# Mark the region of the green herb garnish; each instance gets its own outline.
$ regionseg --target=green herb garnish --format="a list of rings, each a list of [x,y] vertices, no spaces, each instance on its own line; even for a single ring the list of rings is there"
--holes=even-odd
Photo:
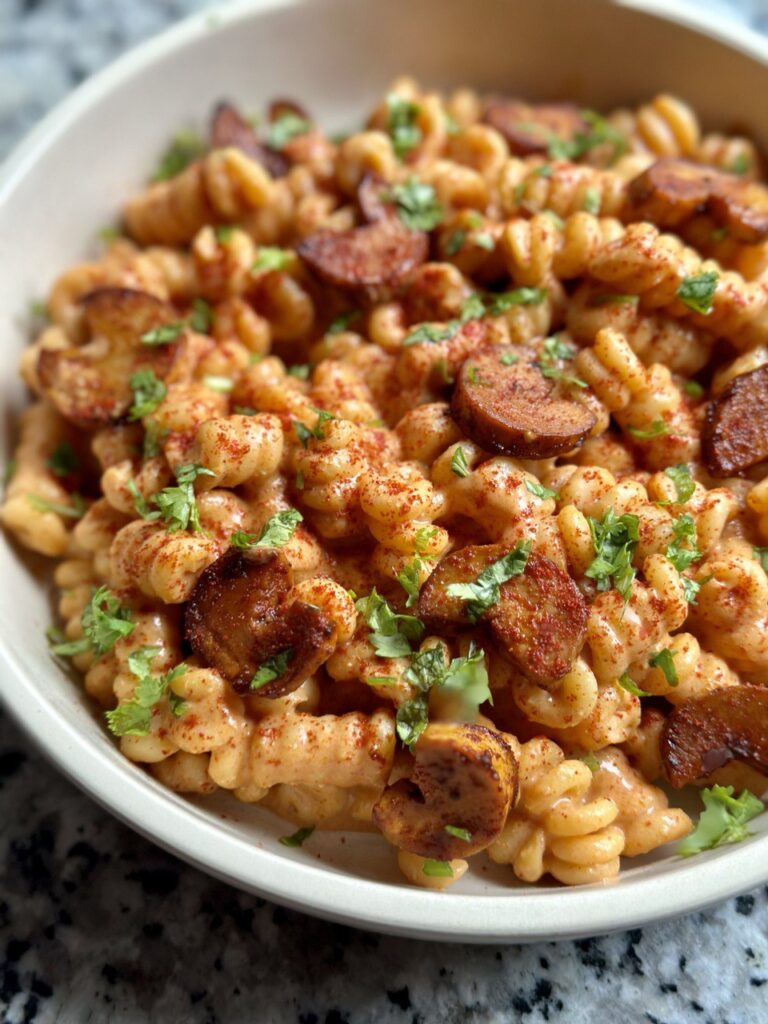
[[[678,845],[678,853],[683,856],[689,856],[725,845],[741,842],[751,834],[745,824],[765,810],[763,802],[747,790],[742,791],[738,797],[733,796],[734,790],[732,786],[715,785],[700,792],[705,809],[701,814],[695,830]]]
[[[449,596],[461,598],[467,602],[466,611],[470,622],[475,623],[484,612],[497,603],[500,597],[500,588],[502,584],[524,572],[531,549],[531,542],[519,543],[508,553],[484,569],[473,582],[448,584],[446,591]]]

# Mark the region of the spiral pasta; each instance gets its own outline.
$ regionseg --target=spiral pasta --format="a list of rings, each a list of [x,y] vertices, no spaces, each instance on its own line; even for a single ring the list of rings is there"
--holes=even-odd
[[[257,803],[300,829],[282,841],[297,846],[316,829],[381,832],[407,882],[439,892],[460,881],[482,851],[523,883],[588,884],[616,879],[623,858],[647,854],[686,835],[693,824],[654,784],[670,770],[662,737],[696,700],[725,689],[734,703],[768,681],[768,452],[759,393],[768,361],[768,246],[758,207],[762,166],[754,144],[741,137],[704,133],[688,104],[668,94],[603,116],[568,104],[536,104],[459,89],[447,96],[403,76],[393,83],[360,130],[334,141],[291,101],[276,101],[258,131],[229,103],[214,111],[209,142],[170,148],[152,180],[125,202],[121,237],[57,277],[20,371],[36,401],[22,414],[0,520],[20,545],[59,560],[53,574],[60,627],[50,633],[54,656],[70,659],[125,755],[175,792]],[[678,221],[673,235],[639,218],[638,188],[670,167],[660,156],[711,166],[746,205],[730,232],[714,199]],[[697,781],[766,790],[757,772],[737,761]]]

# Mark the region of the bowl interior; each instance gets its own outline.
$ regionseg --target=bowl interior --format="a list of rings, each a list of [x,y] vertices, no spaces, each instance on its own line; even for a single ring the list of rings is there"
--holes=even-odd
[[[0,429],[2,450],[11,452],[14,418],[27,400],[16,373],[17,354],[28,341],[30,303],[44,294],[59,271],[96,250],[97,229],[114,222],[122,200],[143,181],[170,136],[181,127],[203,127],[213,101],[228,96],[257,111],[274,95],[294,96],[331,130],[353,127],[394,76],[405,71],[436,87],[464,84],[539,98],[569,97],[598,109],[634,102],[659,91],[673,91],[693,103],[706,125],[768,131],[760,106],[768,75],[762,61],[685,28],[598,0],[482,0],[397,0],[365,4],[355,0],[278,1],[231,7],[201,15],[140,49],[85,86],[34,134],[0,176],[0,319],[5,328],[6,354],[0,373],[5,414]],[[53,614],[42,560],[23,556],[4,536],[0,541],[0,635],[6,671],[0,674],[0,689],[12,711],[59,765],[97,798],[149,836],[223,878],[321,913],[415,934],[483,939],[588,934],[682,911],[760,880],[768,837],[684,863],[667,854],[632,862],[612,891],[515,888],[511,904],[510,874],[490,865],[480,866],[444,897],[403,886],[389,848],[376,836],[315,835],[310,849],[288,850],[275,842],[289,828],[273,816],[222,795],[207,801],[186,800],[169,792],[120,756],[80,689],[50,658],[44,634]],[[726,880],[718,862],[724,854],[730,857]]]

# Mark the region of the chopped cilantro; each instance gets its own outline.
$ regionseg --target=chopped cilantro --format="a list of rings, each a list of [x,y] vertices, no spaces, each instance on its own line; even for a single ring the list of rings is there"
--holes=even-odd
[[[444,831],[450,835],[462,840],[463,841],[469,843],[472,837],[472,833],[468,830],[463,828],[451,825],[444,826]]]
[[[306,448],[309,439],[313,437],[318,440],[323,440],[325,436],[324,428],[324,424],[329,421],[335,419],[335,416],[327,411],[311,407],[313,411],[317,414],[317,420],[315,426],[310,429],[306,425],[299,421],[294,421],[293,425],[298,438],[303,447]]]
[[[668,648],[664,648],[649,657],[649,666],[660,669],[664,675],[668,685],[675,688],[679,683],[679,677],[675,665],[673,652]]]
[[[162,445],[170,432],[168,428],[162,427],[154,420],[150,420],[145,426],[145,433],[143,445],[143,454],[144,458],[153,458],[161,454]]]
[[[412,607],[417,603],[420,589],[420,579],[421,571],[424,565],[424,560],[417,555],[407,562],[403,567],[397,576],[397,580],[403,588],[407,595],[406,608]]]
[[[217,241],[224,244],[228,243],[232,238],[234,234],[235,228],[233,225],[219,225],[214,228],[214,233]]]
[[[624,673],[617,681],[619,686],[631,694],[637,697],[642,697],[651,696],[651,694],[637,686],[637,685],[627,673]]]
[[[72,502],[71,506],[60,503],[51,501],[33,493],[27,493],[26,498],[29,505],[38,511],[46,513],[50,512],[66,518],[81,519],[86,510],[86,505],[81,495],[74,493],[70,495]]]
[[[754,546],[753,551],[761,566],[766,573],[768,573],[768,547],[760,547]]]
[[[168,344],[177,340],[187,325],[185,321],[176,321],[161,326],[143,333],[140,337],[141,344],[154,346]]]
[[[554,364],[560,361],[569,361],[573,359],[576,353],[576,349],[571,343],[564,341],[556,335],[546,339],[543,345],[539,361],[539,369],[542,375],[550,379],[561,380],[565,383],[571,384],[581,388],[587,388],[588,384],[579,378],[566,374],[564,370]]]
[[[580,760],[587,765],[591,772],[595,772],[599,770],[601,766],[599,761],[593,752],[588,752],[581,756]]]
[[[310,364],[294,364],[288,368],[287,373],[288,375],[298,379],[305,380],[309,377],[311,370]]]
[[[665,475],[671,479],[675,487],[677,498],[677,503],[686,503],[695,491],[695,482],[690,473],[689,467],[685,464],[679,464],[675,466],[666,468],[664,471]]]
[[[76,471],[80,465],[79,459],[72,446],[69,442],[64,441],[57,446],[47,460],[46,464],[53,474],[59,477],[65,477]]]
[[[442,326],[426,323],[422,323],[405,337],[402,343],[404,348],[416,344],[424,343],[435,344],[450,339],[456,334],[460,326],[459,320],[453,320]]]
[[[193,162],[204,155],[206,148],[204,140],[196,133],[191,131],[180,131],[174,137],[162,157],[152,177],[152,181],[164,181],[177,176]]]
[[[600,519],[588,518],[595,553],[595,557],[586,571],[585,576],[595,580],[599,591],[605,591],[614,587],[627,602],[629,598],[632,584],[636,574],[632,564],[632,557],[639,538],[639,518],[629,512],[618,517],[612,508]]]
[[[582,210],[594,215],[599,214],[601,207],[601,196],[599,190],[593,187],[588,187],[585,191],[581,206]]]
[[[301,847],[306,840],[311,836],[316,826],[302,827],[292,834],[285,836],[279,838],[279,842],[286,847]]]
[[[422,867],[422,871],[425,876],[432,877],[453,877],[454,873],[450,862],[441,860],[428,858],[424,860]]]
[[[750,167],[750,160],[746,153],[741,153],[735,158],[727,169],[733,174],[742,175],[746,174]]]
[[[514,306],[523,305],[538,305],[546,300],[549,291],[545,288],[521,287],[502,293],[496,294],[491,297],[490,314],[494,316],[499,315]]]
[[[454,583],[447,586],[446,591],[449,596],[460,598],[467,601],[466,610],[470,622],[475,623],[484,612],[497,603],[500,597],[500,588],[503,583],[524,572],[530,552],[531,542],[519,543],[508,553],[484,569],[472,583]]]
[[[360,310],[352,310],[339,315],[332,321],[327,330],[326,334],[334,335],[346,331],[350,323],[360,316]]]
[[[465,451],[460,444],[455,450],[451,458],[451,468],[454,474],[462,478],[470,475],[471,471],[467,461]]]
[[[662,419],[658,418],[653,420],[649,427],[643,428],[632,426],[627,426],[625,430],[638,440],[651,440],[662,436],[666,436],[669,432],[669,427]]]
[[[474,235],[471,240],[473,245],[486,251],[490,252],[494,250],[495,246],[495,241],[492,235],[488,232],[481,232]]]
[[[286,111],[276,118],[269,127],[266,143],[271,149],[280,150],[291,140],[312,130],[312,123],[308,120],[291,111]]]
[[[411,750],[428,725],[428,704],[426,694],[420,693],[415,697],[399,705],[396,714],[396,731],[401,742]]]
[[[250,269],[254,272],[264,272],[283,269],[290,264],[293,258],[293,251],[275,246],[261,246],[258,250],[256,258]]]
[[[268,547],[275,548],[282,547],[290,541],[299,522],[304,521],[301,513],[294,509],[286,509],[275,514],[269,518],[258,535],[236,530],[230,537],[232,547],[240,549],[247,549],[253,547]]]
[[[128,667],[138,680],[131,699],[106,713],[107,724],[112,733],[119,736],[128,735],[147,735],[150,730],[152,712],[159,702],[168,694],[171,683],[186,671],[186,665],[182,664],[159,676],[151,675],[150,664],[161,652],[161,648],[157,646],[140,647],[128,656]],[[178,716],[184,712],[185,708],[184,702],[177,697],[171,704],[173,713]]]
[[[249,685],[251,690],[258,690],[283,675],[294,653],[293,648],[288,647],[265,660],[253,676]]]
[[[168,532],[190,529],[194,532],[202,532],[193,485],[194,480],[201,475],[215,476],[212,470],[196,464],[184,464],[176,469],[177,486],[167,487],[153,495],[149,501],[157,507],[157,512],[150,512],[142,517],[148,519],[162,519],[166,524]]]
[[[742,791],[738,797],[733,797],[734,790],[732,786],[715,785],[700,791],[704,807],[694,831],[681,842],[677,852],[683,856],[689,856],[724,845],[741,842],[751,834],[745,824],[765,810],[763,802],[747,790]]]
[[[685,576],[681,576],[681,580],[683,587],[683,592],[685,600],[690,604],[695,605],[697,601],[698,594],[702,586],[712,578],[710,575],[700,580],[693,579]]]
[[[526,478],[524,482],[527,490],[535,496],[543,500],[552,499],[558,499],[559,495],[557,491],[551,489],[536,481]]]
[[[155,411],[167,394],[167,388],[163,381],[159,379],[151,369],[138,370],[130,376],[129,383],[133,393],[133,402],[129,410],[128,419],[132,421],[138,420]]]
[[[387,601],[374,588],[368,596],[357,600],[355,606],[358,612],[363,616],[371,631],[369,639],[377,655],[387,658],[410,656],[412,652],[411,643],[420,639],[424,631],[424,624],[414,616],[395,613]]]
[[[466,231],[462,229],[455,229],[448,237],[445,244],[445,253],[448,257],[456,255],[462,248],[465,243],[467,235]]]
[[[677,289],[676,294],[687,307],[695,312],[705,315],[711,313],[719,278],[717,271],[707,271],[684,279]]]
[[[213,316],[211,308],[208,302],[198,296],[193,300],[191,313],[188,320],[189,326],[195,331],[199,333],[209,333],[213,320]]]
[[[705,391],[704,387],[698,382],[693,380],[684,382],[683,387],[684,392],[689,396],[696,399],[700,398],[704,395]]]
[[[387,194],[389,199],[395,203],[397,215],[406,226],[415,230],[430,231],[439,224],[443,216],[443,208],[432,185],[421,182],[414,176],[410,176],[404,183],[394,184]]]
[[[417,122],[420,112],[420,106],[393,93],[387,96],[387,131],[391,137],[395,154],[401,160],[422,141],[422,132]]]
[[[120,605],[119,598],[106,587],[102,586],[94,590],[91,598],[81,614],[83,637],[77,640],[58,644],[53,647],[53,653],[63,656],[71,656],[91,649],[99,656],[111,650],[117,640],[131,634],[134,628],[130,610]]]
[[[673,540],[667,547],[666,556],[679,572],[683,572],[694,562],[702,557],[702,552],[696,548],[697,533],[695,521],[690,514],[684,513],[673,522]]]
[[[499,356],[499,361],[503,364],[501,365],[509,366],[513,365],[519,361],[519,356],[510,351],[502,352]]]

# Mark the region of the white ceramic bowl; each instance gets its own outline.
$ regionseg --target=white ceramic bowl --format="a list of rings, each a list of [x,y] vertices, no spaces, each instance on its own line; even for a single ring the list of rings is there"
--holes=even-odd
[[[3,451],[10,452],[13,417],[26,401],[16,370],[16,356],[26,342],[26,311],[60,270],[87,252],[98,228],[112,221],[121,202],[142,180],[173,131],[205,118],[213,100],[228,95],[254,108],[273,95],[295,96],[332,129],[353,126],[396,74],[407,71],[436,86],[464,83],[535,97],[569,95],[596,109],[637,101],[663,89],[685,96],[711,126],[745,123],[758,131],[768,82],[768,43],[753,33],[698,16],[701,32],[687,26],[691,12],[665,0],[652,4],[667,20],[598,0],[283,0],[256,0],[197,15],[132,52],[78,89],[35,129],[0,172],[0,310],[7,356],[2,367]],[[668,854],[628,863],[618,884],[575,889],[510,886],[508,872],[490,867],[468,876],[444,895],[406,887],[397,875],[391,851],[379,837],[317,834],[304,849],[287,849],[276,842],[287,826],[269,814],[226,797],[200,802],[176,796],[122,757],[78,686],[51,661],[43,633],[52,615],[41,559],[26,558],[4,539],[0,543],[0,690],[8,707],[45,753],[78,785],[134,829],[211,874],[292,907],[364,927],[439,939],[485,942],[573,937],[637,925],[715,902],[768,879],[768,814],[755,823],[756,838],[685,861]]]

